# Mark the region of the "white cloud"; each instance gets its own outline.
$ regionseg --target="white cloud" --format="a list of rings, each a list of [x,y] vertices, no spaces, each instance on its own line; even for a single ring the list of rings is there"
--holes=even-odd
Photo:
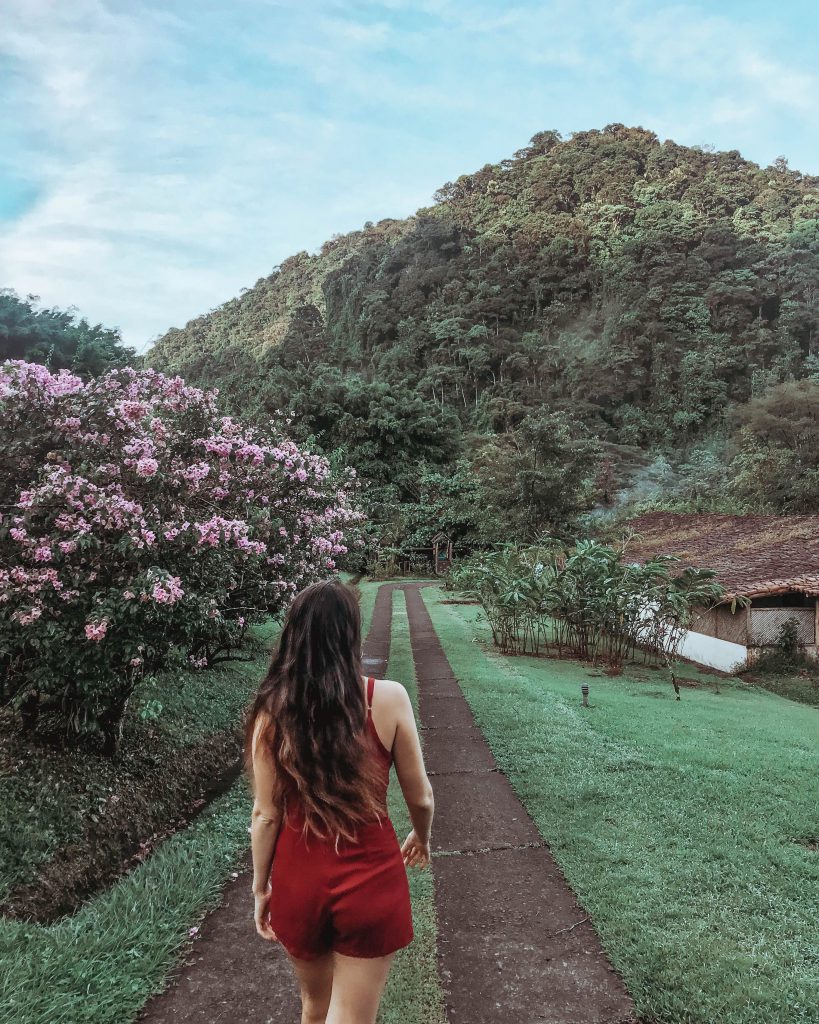
[[[0,284],[39,294],[47,304],[74,305],[91,318],[122,327],[127,341],[136,345],[234,295],[295,250],[316,248],[329,235],[386,216],[403,216],[426,204],[442,182],[515,151],[536,131],[555,127],[566,133],[623,120],[690,144],[710,142],[765,160],[787,151],[796,167],[804,154],[817,168],[817,75],[757,34],[751,19],[740,23],[701,8],[647,3],[483,2],[468,5],[449,0],[315,0],[307,4],[245,0],[229,5],[188,0],[21,0],[6,6],[0,28],[1,85],[16,119],[5,133],[0,172],[36,185],[36,198],[5,226],[0,239]]]
[[[761,95],[773,103],[800,113],[812,114],[814,122],[819,112],[819,76],[814,73],[800,72],[781,63],[767,58],[756,52],[740,54],[737,60],[737,70],[747,83],[757,88]]]
[[[813,123],[819,122],[819,75],[811,71],[801,71],[761,50],[765,42],[758,38],[753,22],[739,22],[687,6],[639,8],[629,4],[615,9],[626,45],[640,66],[649,68],[670,83],[689,83],[696,88],[716,92],[717,119],[723,120],[725,111],[734,106],[735,111],[752,107],[759,121],[782,107],[796,114],[808,114]]]
[[[317,25],[322,32],[340,41],[351,43],[360,48],[375,49],[381,49],[388,40],[390,33],[388,24],[382,21],[370,24],[364,24],[348,19],[336,17],[326,17],[318,20]]]

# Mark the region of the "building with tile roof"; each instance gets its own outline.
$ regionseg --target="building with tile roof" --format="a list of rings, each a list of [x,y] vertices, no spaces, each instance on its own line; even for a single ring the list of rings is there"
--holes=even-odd
[[[729,515],[652,512],[630,520],[625,549],[625,559],[641,562],[658,555],[675,555],[685,567],[712,569],[727,592],[722,604],[697,616],[683,644],[682,655],[707,665],[729,670],[744,660],[752,661],[762,649],[775,643],[785,620],[796,619],[798,640],[808,654],[816,657],[819,622],[819,515],[778,516],[766,515]],[[735,597],[749,598],[750,606],[731,609],[731,603]]]

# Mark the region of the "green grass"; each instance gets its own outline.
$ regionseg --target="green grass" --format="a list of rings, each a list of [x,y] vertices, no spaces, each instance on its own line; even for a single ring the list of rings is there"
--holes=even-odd
[[[762,688],[790,700],[804,703],[819,709],[819,666],[809,665],[804,672],[795,671],[791,673],[787,672],[775,673],[761,672],[753,668],[743,675],[747,682]]]
[[[441,989],[437,971],[437,923],[434,898],[434,879],[430,868],[423,870],[409,869],[409,881],[413,910],[414,941],[397,954],[388,981],[379,1016],[379,1024],[445,1024]],[[417,686],[409,637],[409,627],[404,593],[396,589],[393,593],[393,611],[391,652],[386,676],[404,683],[417,714]],[[401,843],[410,830],[411,824],[394,769],[388,794],[390,815]]]
[[[644,1020],[668,1024],[815,1024],[819,1017],[819,853],[796,841],[819,834],[819,711],[732,680],[703,675],[686,665],[685,675],[700,679],[699,688],[685,688],[679,703],[664,676],[641,666],[628,666],[621,677],[609,678],[577,662],[501,656],[491,648],[489,631],[475,607],[439,603],[447,596],[426,588],[422,593],[465,695],[496,756],[593,921],[612,962],[622,974]],[[580,683],[589,682],[591,708],[581,708]]]
[[[374,607],[379,584],[362,579],[357,585],[360,595],[361,627],[362,639],[366,638],[368,632],[371,624]]]
[[[215,802],[188,828],[171,837],[147,861],[74,914],[45,927],[0,919],[0,1024],[122,1024],[133,1019],[152,993],[159,990],[187,939],[189,927],[201,919],[207,909],[218,904],[225,879],[247,847],[250,797],[243,780]]]

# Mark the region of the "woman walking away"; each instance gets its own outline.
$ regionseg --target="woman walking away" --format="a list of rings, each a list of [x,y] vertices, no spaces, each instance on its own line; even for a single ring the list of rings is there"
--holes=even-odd
[[[341,583],[330,581],[312,584],[296,596],[286,615],[281,637],[246,721],[245,760],[254,793],[251,834],[254,873],[255,925],[260,937],[283,944],[297,975],[302,997],[302,1024],[373,1024],[395,951],[409,944],[413,935],[406,866],[427,867],[434,797],[424,766],[414,715],[406,690],[400,683],[364,677],[361,672],[359,607],[353,592]],[[400,847],[388,815],[386,797],[390,766],[393,762],[414,828]]]

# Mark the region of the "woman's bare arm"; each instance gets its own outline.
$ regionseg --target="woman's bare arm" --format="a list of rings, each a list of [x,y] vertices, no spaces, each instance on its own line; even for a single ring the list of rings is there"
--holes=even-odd
[[[256,912],[255,917],[257,930],[264,939],[275,940],[275,935],[270,928],[264,911],[270,894],[269,880],[275,847],[282,821],[282,809],[273,797],[275,785],[275,774],[272,759],[264,744],[260,742],[260,734],[265,723],[261,715],[255,728],[252,746],[253,780],[254,801],[251,819],[251,845],[253,865],[253,894],[256,899]]]
[[[396,696],[397,722],[393,748],[393,754],[396,772],[409,813],[413,828],[402,848],[406,863],[410,866],[425,866],[429,861],[429,848],[431,828],[434,812],[434,795],[425,767],[413,709],[408,695],[403,686],[398,686]]]

